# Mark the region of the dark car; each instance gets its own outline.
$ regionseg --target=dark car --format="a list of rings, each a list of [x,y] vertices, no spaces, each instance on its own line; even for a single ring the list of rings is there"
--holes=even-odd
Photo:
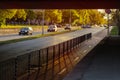
[[[65,28],[63,29],[67,30],[71,30],[71,25],[70,24],[66,24]]]
[[[25,28],[21,28],[19,32],[19,35],[32,35],[33,29],[30,27],[23,27]]]

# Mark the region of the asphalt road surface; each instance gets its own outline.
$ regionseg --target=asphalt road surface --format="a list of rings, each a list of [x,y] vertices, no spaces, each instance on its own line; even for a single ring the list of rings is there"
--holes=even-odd
[[[3,41],[15,39],[24,38],[37,35],[40,34],[42,34],[42,31],[38,31],[40,32],[33,32],[33,34],[31,35],[25,35],[13,34],[4,35],[0,35],[0,41]],[[58,32],[60,32],[64,30],[63,28],[58,28]],[[48,30],[44,30],[44,34],[48,34],[49,32],[46,31]]]
[[[63,34],[52,36],[41,38],[36,39],[32,40],[23,41],[15,43],[14,43],[3,45],[0,46],[0,62],[6,60],[17,56],[22,55],[28,52],[41,49],[42,48],[43,48],[57,44],[73,38],[89,33],[92,33],[93,35],[99,32],[104,29],[106,29],[102,27],[100,28],[92,28],[80,30],[73,32]]]

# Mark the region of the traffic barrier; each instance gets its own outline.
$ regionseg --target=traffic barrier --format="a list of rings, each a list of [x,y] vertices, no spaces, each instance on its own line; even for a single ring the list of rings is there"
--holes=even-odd
[[[0,80],[31,80],[31,76],[32,78],[32,80],[37,80],[40,75],[42,75],[44,76],[41,76],[41,80],[46,80],[46,78],[52,80],[53,80],[54,77],[58,75],[57,74],[61,72],[61,70],[66,70],[67,72],[66,66],[67,68],[67,65],[72,63],[72,61],[68,61],[69,58],[69,60],[71,59],[69,55],[67,54],[72,53],[70,52],[80,46],[80,44],[86,40],[90,39],[92,36],[92,34],[90,33],[83,35],[66,41],[52,46],[47,46],[49,47],[45,48],[28,53],[27,53],[23,55],[18,56],[14,58],[0,63]],[[34,72],[38,72],[34,75],[31,73],[36,73]],[[74,55],[73,53],[72,55]],[[57,66],[58,65],[60,66]]]

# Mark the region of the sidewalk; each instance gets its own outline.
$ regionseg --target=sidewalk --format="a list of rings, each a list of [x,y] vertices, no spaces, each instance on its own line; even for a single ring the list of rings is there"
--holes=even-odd
[[[74,68],[63,80],[97,80],[99,79],[88,79],[90,78],[85,79],[85,78],[83,79],[84,75],[85,77],[88,75],[85,76],[84,74],[91,63],[91,60],[94,58],[92,56],[94,55],[88,54],[88,55],[86,54],[92,50],[92,49],[96,47],[99,42],[107,35],[107,30],[104,30],[92,36],[92,38],[90,40],[86,41],[85,42],[81,44],[81,48],[79,49],[78,54],[81,56],[79,57],[83,57],[80,59],[82,59]],[[85,59],[84,57],[85,55]],[[103,80],[102,78],[101,80]]]

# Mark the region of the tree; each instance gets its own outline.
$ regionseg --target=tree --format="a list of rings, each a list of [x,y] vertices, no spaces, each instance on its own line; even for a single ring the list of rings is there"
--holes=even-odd
[[[62,19],[63,21],[61,22],[65,23],[69,23],[70,15],[70,11],[66,9],[61,10],[62,12]]]
[[[97,11],[99,10],[95,9],[90,9],[92,10],[88,9],[77,9],[78,15],[79,13],[79,18],[78,23],[81,24],[85,24],[83,25],[88,24],[92,24],[90,25],[97,24],[103,24],[107,21],[104,19],[104,14],[103,14]]]
[[[26,20],[26,16],[27,14],[24,9],[17,9],[16,13],[13,18],[14,18],[14,20],[20,23],[21,22]]]
[[[0,26],[4,24],[5,24],[6,20],[6,19],[10,19],[13,18],[13,17],[16,13],[17,10],[15,9],[0,9]]]
[[[79,19],[79,15],[77,11],[75,9],[71,9],[71,21],[73,25],[77,24]]]
[[[79,15],[79,23],[82,24],[89,24],[90,22],[90,17],[89,10],[85,9],[79,9],[81,10],[77,10]]]
[[[31,20],[35,18],[36,18],[36,16],[35,12],[31,9],[26,9],[25,11],[27,15],[26,16],[27,19],[31,19]]]
[[[35,11],[36,18],[36,22],[39,22],[36,24],[41,24],[41,22],[43,19],[43,10],[39,10]]]
[[[79,16],[78,12],[74,9],[63,9],[62,12],[62,18],[64,23],[70,23],[71,22],[72,25],[73,23],[73,25],[77,23],[79,18]],[[71,20],[71,21],[70,21],[70,20]]]
[[[48,9],[50,10],[45,10],[45,20],[49,22],[56,23],[61,23],[62,21],[62,14],[61,10],[55,9]]]
[[[118,28],[118,35],[120,35],[120,9],[117,9],[113,15],[113,21],[114,21]]]
[[[37,17],[35,13],[36,12],[31,9],[26,9],[25,11],[27,15],[26,16],[27,21],[28,19],[28,24],[30,24],[31,20],[35,19]]]
[[[91,10],[89,11],[90,15],[90,23],[95,24],[99,24],[97,25],[104,24],[106,23],[106,20],[104,18],[104,14],[99,12],[96,10]]]

